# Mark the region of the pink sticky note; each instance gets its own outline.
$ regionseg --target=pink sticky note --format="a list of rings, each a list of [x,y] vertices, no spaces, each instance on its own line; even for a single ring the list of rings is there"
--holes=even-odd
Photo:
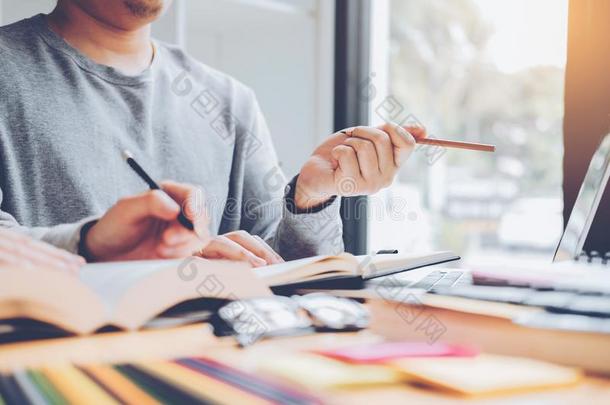
[[[408,342],[389,342],[374,344],[354,346],[334,350],[322,351],[316,351],[316,353],[340,360],[353,363],[381,363],[390,360],[413,357],[473,357],[478,354],[478,350],[471,347],[438,343],[430,344],[426,342]]]

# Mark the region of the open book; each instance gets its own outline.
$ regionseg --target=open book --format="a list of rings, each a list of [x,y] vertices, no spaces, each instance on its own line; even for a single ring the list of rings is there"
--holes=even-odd
[[[240,263],[190,258],[183,260],[112,263],[85,265],[78,276],[57,271],[14,268],[0,268],[0,319],[19,318],[28,318],[49,323],[71,332],[86,334],[108,325],[130,330],[138,329],[155,316],[180,303],[199,298],[235,299],[269,296],[271,292],[264,282],[256,277],[248,266]]]
[[[69,331],[81,334],[91,333],[105,326],[112,326],[129,330],[138,329],[161,313],[180,303],[201,298],[230,299],[243,299],[268,296],[272,294],[270,287],[295,284],[316,280],[334,280],[343,283],[355,278],[361,280],[453,260],[460,258],[448,251],[424,255],[386,255],[356,257],[349,254],[334,256],[320,256],[254,269],[242,263],[192,258],[182,260],[129,262],[85,265],[77,276],[61,272],[41,269],[0,268],[0,319],[27,318],[52,324]]]
[[[262,279],[271,287],[309,283],[320,283],[353,279],[366,280],[437,264],[458,260],[461,258],[450,251],[442,251],[422,254],[398,254],[355,256],[348,253],[337,255],[317,256],[270,266],[255,269],[254,271],[258,277]]]

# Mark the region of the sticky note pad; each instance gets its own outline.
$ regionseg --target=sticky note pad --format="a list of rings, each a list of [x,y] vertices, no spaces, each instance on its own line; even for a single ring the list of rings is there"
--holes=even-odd
[[[370,365],[352,365],[318,355],[306,353],[298,353],[270,359],[261,364],[260,370],[314,389],[363,386],[386,384],[392,384],[403,381],[401,373],[389,367]]]
[[[516,392],[573,385],[581,380],[583,374],[579,370],[530,359],[485,354],[471,358],[448,357],[438,358],[396,360],[390,363],[407,377],[415,381],[466,396],[489,395],[511,392]]]
[[[380,363],[395,359],[418,357],[442,357],[447,356],[470,357],[478,355],[478,350],[469,347],[445,344],[441,343],[430,344],[427,342],[386,342],[363,345],[353,346],[327,351],[318,351],[317,353],[333,358],[348,362],[355,363],[369,364]]]

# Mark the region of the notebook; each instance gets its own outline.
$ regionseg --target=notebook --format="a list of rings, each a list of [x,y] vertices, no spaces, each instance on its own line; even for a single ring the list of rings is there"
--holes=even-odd
[[[345,347],[336,349],[329,350],[315,351],[316,353],[335,359],[350,363],[359,364],[378,364],[398,359],[407,358],[418,358],[423,357],[427,358],[442,357],[472,357],[478,355],[478,350],[472,347],[447,344],[445,343],[432,343],[420,341],[398,341],[396,342],[385,342]]]
[[[263,281],[256,277],[248,266],[241,263],[190,258],[185,260],[132,262],[85,265],[78,277],[62,272],[42,269],[0,268],[0,319],[27,318],[49,323],[68,331],[80,334],[90,333],[105,326],[112,326],[128,330],[137,329],[155,316],[176,305],[187,301],[201,298],[226,299],[242,299],[268,296],[272,294]]]
[[[401,373],[387,367],[379,365],[358,365],[348,364],[319,355],[304,353],[297,353],[288,355],[269,358],[260,364],[260,371],[287,380],[311,389],[348,388],[393,384],[403,381]]]
[[[509,393],[521,392],[574,385],[582,379],[582,372],[577,369],[566,367],[531,359],[484,354],[474,358],[460,357],[447,357],[397,360],[389,364],[411,381],[422,383],[429,386],[464,396],[485,396]]]
[[[318,282],[338,281],[338,285],[351,279],[366,280],[437,264],[458,260],[461,258],[451,251],[440,251],[427,253],[354,256],[348,253],[336,255],[317,256],[255,269],[255,274],[271,287]]]

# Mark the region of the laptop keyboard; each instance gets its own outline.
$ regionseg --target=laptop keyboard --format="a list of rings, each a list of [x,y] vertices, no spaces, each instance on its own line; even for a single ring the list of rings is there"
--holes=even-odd
[[[436,270],[416,282],[405,280],[403,284],[399,278],[393,280],[394,288],[404,287],[424,290],[430,293],[487,301],[539,307],[546,310],[513,320],[517,323],[528,327],[556,329],[610,334],[610,288],[606,291],[580,291],[574,288],[555,289],[543,288],[504,286],[474,285],[470,273],[457,270]],[[596,260],[583,259],[593,264],[597,264]],[[606,260],[604,264],[610,265],[610,261]]]
[[[480,285],[465,285],[442,289],[434,289],[430,292],[443,295],[520,305],[542,307],[545,311],[524,319],[517,319],[518,323],[534,327],[554,327],[566,330],[591,331],[602,333],[610,333],[610,292],[579,291],[575,289],[555,290],[540,290],[535,288],[519,287],[484,286]]]
[[[438,289],[442,289],[471,284],[472,278],[466,273],[462,271],[453,271],[455,270],[448,271],[440,270],[438,271],[434,271],[430,273],[425,277],[415,283],[408,285],[409,288],[422,289],[428,291],[432,291]]]
[[[595,265],[599,265],[606,266],[610,267],[610,252],[607,252],[603,255],[596,251],[586,252],[588,251],[582,251],[580,255],[575,260],[576,262]]]

